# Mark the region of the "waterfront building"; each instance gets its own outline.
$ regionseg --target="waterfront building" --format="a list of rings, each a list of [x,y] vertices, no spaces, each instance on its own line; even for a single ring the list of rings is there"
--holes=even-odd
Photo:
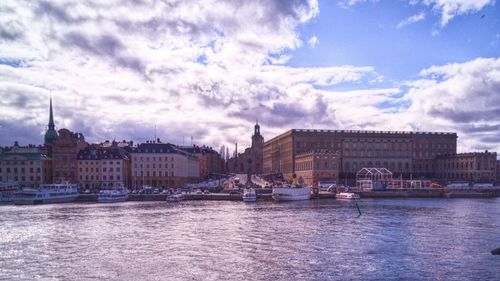
[[[20,186],[33,187],[51,181],[51,160],[47,156],[44,147],[31,145],[24,147],[19,146],[19,145],[16,141],[13,147],[4,149],[0,154],[0,182],[5,181],[16,181]]]
[[[250,148],[246,148],[243,153],[238,153],[236,147],[235,157],[228,159],[228,168],[229,172],[236,173],[240,173],[263,174],[263,159],[264,139],[260,132],[260,126],[257,122],[254,128],[254,133],[252,136],[252,143]]]
[[[52,158],[52,163],[53,167],[52,172],[52,178],[55,183],[62,182],[76,183],[78,180],[77,176],[78,166],[77,158],[79,151],[87,147],[88,145],[85,140],[84,136],[80,133],[74,133],[66,129],[60,129],[58,132],[58,137],[51,142]]]
[[[192,146],[179,146],[179,148],[185,151],[193,154],[197,156],[199,160],[200,166],[200,177],[205,179],[211,176],[217,176],[222,174],[225,172],[224,169],[225,163],[220,154],[214,150],[210,147],[206,146],[200,146],[194,145]]]
[[[386,167],[398,176],[420,178],[418,177],[433,178],[435,169],[434,160],[437,155],[456,153],[457,133],[429,132],[382,131],[331,130],[318,130],[292,129],[265,142],[263,153],[263,166],[264,174],[282,173],[285,179],[290,179],[295,171],[296,155],[313,150],[322,149],[340,151],[340,178],[354,179],[357,171],[365,167]]]
[[[155,141],[150,141],[140,144],[132,149],[130,154],[132,166],[131,168],[132,188],[139,188],[145,185],[156,187],[175,187],[182,184],[199,181],[200,173],[200,163],[198,158],[195,154],[185,151],[170,143],[161,143],[159,139]]]
[[[78,155],[78,179],[81,187],[88,189],[109,188],[123,186],[128,187],[131,185],[130,170],[130,161],[129,154],[124,148],[118,147],[117,143],[113,142],[113,145],[104,147],[97,145],[90,146],[80,151]]]
[[[469,181],[470,183],[481,182],[488,182],[493,183],[496,179],[497,159],[496,161],[497,154],[493,152],[484,151],[486,152],[479,152],[441,155],[436,157],[436,178],[444,182],[455,181]]]
[[[307,186],[320,181],[333,181],[338,182],[339,178],[340,164],[340,153],[333,151],[322,149],[297,154],[295,158],[295,171],[297,178],[302,178]]]

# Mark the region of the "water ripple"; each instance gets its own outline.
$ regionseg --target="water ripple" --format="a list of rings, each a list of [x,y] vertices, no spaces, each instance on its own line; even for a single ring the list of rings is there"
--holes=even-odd
[[[324,200],[284,203],[262,202],[257,203],[192,201],[175,204],[164,202],[129,202],[109,205],[91,204],[74,204],[31,206],[0,206],[0,280],[254,280],[405,280],[500,280],[500,259],[488,252],[500,245],[500,199],[472,200],[394,199],[388,200],[362,200],[359,204],[363,214],[359,219],[356,206],[351,202]]]

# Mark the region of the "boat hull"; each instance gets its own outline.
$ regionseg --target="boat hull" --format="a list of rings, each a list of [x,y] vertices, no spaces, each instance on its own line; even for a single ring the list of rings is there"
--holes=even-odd
[[[272,198],[276,201],[292,201],[309,200],[311,196],[310,189],[308,188],[288,188],[284,187],[286,188],[274,188],[272,194]]]
[[[353,193],[339,193],[338,195],[337,193],[335,198],[338,200],[355,200],[360,199],[360,198],[359,194]]]
[[[246,196],[248,197],[243,196],[243,201],[246,202],[256,202],[256,197],[254,196]]]
[[[166,201],[169,202],[176,202],[183,201],[185,199],[184,195],[180,194],[175,194],[177,195],[171,195],[167,196]]]
[[[74,195],[76,196],[54,197],[41,199],[33,198],[14,198],[12,202],[16,205],[27,205],[44,204],[65,203],[69,203],[75,201],[78,196],[79,195]]]

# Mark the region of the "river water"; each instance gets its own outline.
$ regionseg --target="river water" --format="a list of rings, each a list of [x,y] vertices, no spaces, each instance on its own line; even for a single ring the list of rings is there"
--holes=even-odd
[[[216,201],[194,201],[177,203],[159,202],[129,202],[114,204],[70,204],[27,206],[0,206],[0,280],[354,280],[500,280],[500,256],[492,256],[490,251],[500,246],[500,198],[494,199],[392,199],[376,200],[364,199],[358,202],[363,215],[358,217],[358,211],[353,202],[337,201],[329,199],[282,203],[266,202],[251,203]]]

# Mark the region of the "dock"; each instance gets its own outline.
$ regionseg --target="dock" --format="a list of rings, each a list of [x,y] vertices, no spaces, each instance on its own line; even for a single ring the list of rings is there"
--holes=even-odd
[[[357,192],[361,198],[376,198],[380,199],[385,198],[487,198],[500,197],[500,188],[484,190],[479,191],[471,189],[469,190],[453,190],[445,193],[440,189],[394,189],[371,191],[363,191]],[[184,195],[186,200],[230,201],[242,201],[242,194],[218,193],[206,193],[202,194],[188,193]],[[167,194],[130,194],[127,201],[166,201]],[[262,190],[257,190],[257,201],[273,201],[270,188]],[[74,202],[97,202],[97,194],[81,194]],[[320,192],[317,194],[313,194],[310,199],[334,199],[336,194],[328,192]]]

